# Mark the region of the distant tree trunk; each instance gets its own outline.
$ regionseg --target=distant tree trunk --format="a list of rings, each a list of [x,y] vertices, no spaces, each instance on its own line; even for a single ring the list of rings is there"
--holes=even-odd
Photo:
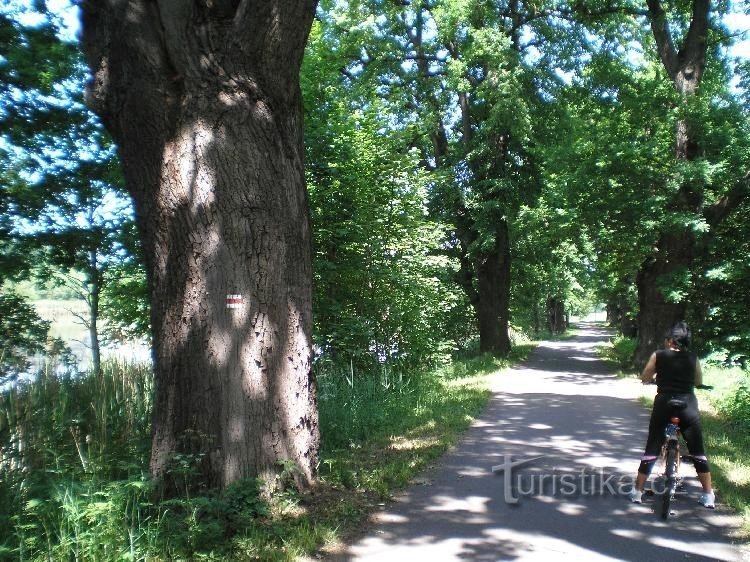
[[[534,333],[534,338],[537,338],[542,327],[541,324],[541,316],[539,303],[535,297],[532,312],[532,321]]]
[[[90,288],[88,296],[89,316],[88,324],[92,357],[92,371],[97,376],[101,375],[101,350],[98,325],[101,287],[102,283],[102,274],[98,267],[97,258],[97,252],[93,249],[90,253],[90,261],[93,267],[89,274]]]
[[[151,290],[155,386],[151,470],[156,477],[168,477],[173,454],[191,455],[208,485],[223,487],[239,479],[258,476],[272,482],[282,460],[297,464],[296,483],[309,486],[314,480],[319,441],[315,386],[311,370],[311,269],[310,228],[303,171],[302,122],[299,69],[316,4],[314,0],[276,0],[196,2],[85,0],[83,4],[83,44],[93,76],[88,99],[116,140],[129,191],[133,197]]]
[[[624,336],[630,338],[636,338],[638,334],[638,326],[637,319],[633,318],[630,314],[624,314],[621,319],[620,326],[620,333]]]
[[[483,252],[477,252],[473,247],[478,237],[478,233],[470,216],[466,209],[459,209],[455,216],[457,236],[459,240],[458,258],[461,265],[457,279],[473,308],[479,331],[481,352],[502,356],[507,355],[511,348],[509,333],[509,311],[511,270],[510,245],[507,222],[502,221],[496,225],[495,242],[491,249]]]
[[[476,268],[478,285],[478,297],[475,308],[479,324],[480,342],[480,351],[501,356],[505,355],[512,349],[508,332],[509,326],[510,273],[510,252],[507,229],[507,225],[503,223],[500,227],[493,250],[479,258]]]
[[[619,300],[616,296],[612,296],[607,302],[606,307],[606,319],[607,323],[611,326],[618,326],[620,322],[622,315],[622,311],[619,305]]]
[[[632,311],[625,295],[621,293],[611,296],[606,306],[607,316],[607,321],[610,326],[617,328],[620,334],[626,337],[633,338],[637,337],[637,323],[633,318]]]
[[[547,310],[547,321],[549,331],[554,334],[559,334],[565,331],[567,325],[564,302],[560,299],[556,297],[552,297],[547,300],[546,306]]]

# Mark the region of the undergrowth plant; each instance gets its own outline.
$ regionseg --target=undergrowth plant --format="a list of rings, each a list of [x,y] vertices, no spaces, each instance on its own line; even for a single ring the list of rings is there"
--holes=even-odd
[[[638,343],[637,339],[620,335],[616,335],[608,344],[598,347],[598,351],[601,357],[613,364],[618,371],[622,374],[628,373],[634,370],[633,359],[634,353]]]
[[[177,496],[161,498],[148,474],[152,377],[149,366],[105,361],[100,375],[43,370],[33,379],[5,389],[0,396],[0,560],[48,561],[169,560],[292,560],[336,536],[337,530],[361,519],[370,507],[410,480],[421,467],[444,452],[483,407],[489,395],[484,377],[524,357],[533,346],[518,346],[509,359],[479,356],[449,363],[432,370],[410,372],[384,365],[360,373],[348,365],[317,364],[316,368],[322,441],[319,496],[300,494],[293,486],[293,463],[280,467],[279,490],[268,499],[255,479],[237,482],[218,493],[197,480],[199,455],[176,455],[169,465],[171,482],[183,483]]]

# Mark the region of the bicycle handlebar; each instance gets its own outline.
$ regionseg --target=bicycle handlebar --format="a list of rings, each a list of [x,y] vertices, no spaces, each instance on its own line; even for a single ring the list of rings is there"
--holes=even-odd
[[[711,385],[700,384],[702,385],[696,385],[695,387],[696,389],[705,390],[713,390],[714,387]],[[653,380],[644,384],[651,385],[657,385],[656,381]]]

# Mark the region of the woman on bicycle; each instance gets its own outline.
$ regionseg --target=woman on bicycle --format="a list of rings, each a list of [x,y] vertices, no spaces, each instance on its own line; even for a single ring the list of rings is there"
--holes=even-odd
[[[708,508],[714,508],[715,500],[707,458],[704,451],[703,439],[697,400],[694,393],[694,387],[702,384],[702,371],[697,357],[687,349],[690,343],[691,334],[688,325],[684,322],[678,322],[671,327],[666,334],[665,349],[654,352],[645,366],[641,376],[643,384],[657,383],[657,391],[650,420],[648,438],[630,498],[634,503],[641,503],[643,490],[652,468],[660,453],[668,418],[672,413],[667,405],[670,399],[680,399],[688,405],[679,412],[680,430],[685,440],[701,485],[703,490],[698,502]]]

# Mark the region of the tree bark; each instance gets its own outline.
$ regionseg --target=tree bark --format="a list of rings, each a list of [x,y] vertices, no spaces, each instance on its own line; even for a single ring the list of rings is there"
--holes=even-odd
[[[222,0],[173,3],[161,0],[86,0],[83,4],[83,45],[93,76],[87,98],[116,141],[130,194],[134,201],[151,290],[155,387],[151,468],[155,477],[168,477],[174,454],[187,455],[196,462],[206,485],[222,487],[240,479],[259,476],[271,483],[285,461],[296,463],[295,479],[300,486],[310,485],[314,480],[319,441],[315,388],[311,367],[311,271],[310,228],[303,171],[302,122],[299,70],[316,0]]]
[[[693,260],[695,240],[688,227],[676,232],[677,227],[671,226],[672,231],[661,233],[656,245],[657,251],[644,261],[637,275],[637,284],[639,305],[638,322],[638,344],[633,359],[636,366],[642,366],[659,343],[664,332],[672,323],[685,319],[686,302],[669,302],[662,289],[669,276],[682,269],[689,268]],[[674,44],[666,13],[660,0],[647,0],[649,16],[658,54],[675,89],[685,98],[695,94],[703,77],[707,47],[707,36],[709,25],[710,0],[693,0],[691,22],[681,48],[677,50]],[[676,125],[675,138],[675,156],[677,160],[686,161],[695,159],[699,153],[698,142],[686,119],[679,119]],[[674,210],[697,213],[701,211],[702,195],[699,188],[686,182],[680,188],[676,198],[669,204]]]
[[[636,279],[639,302],[638,329],[639,342],[633,360],[636,365],[642,367],[650,355],[663,341],[666,330],[674,323],[685,319],[687,306],[685,301],[671,301],[666,298],[662,289],[672,276],[688,266],[692,262],[695,243],[687,233],[664,233],[659,240],[657,253],[646,260],[642,265]]]
[[[559,297],[551,297],[546,301],[547,317],[547,327],[552,334],[559,334],[564,332],[567,327],[567,316],[565,312],[565,304]]]
[[[102,280],[102,274],[99,268],[97,253],[95,249],[89,251],[89,266],[88,281],[90,289],[87,297],[89,309],[89,321],[88,325],[92,357],[92,371],[97,376],[101,376],[101,350],[98,326],[100,299]]]
[[[457,249],[460,265],[457,280],[472,305],[479,330],[480,351],[502,356],[507,354],[511,348],[509,333],[509,317],[511,261],[508,225],[505,219],[498,220],[495,235],[495,246],[488,250],[477,252],[473,246],[480,235],[457,187],[453,202],[447,202],[459,244]],[[470,93],[466,91],[457,91],[461,116],[463,159],[471,153],[473,137]],[[436,168],[450,167],[448,138],[442,120],[438,120],[430,136]],[[411,44],[420,55],[424,55],[422,40],[424,29],[423,12],[419,11],[415,31],[407,33]],[[440,116],[443,111],[439,102],[425,85],[422,94],[427,104]],[[431,77],[425,56],[421,56],[416,62],[421,77],[425,82]],[[446,46],[455,58],[460,58],[460,54],[453,46]]]
[[[511,348],[508,330],[509,326],[510,279],[511,271],[510,251],[507,224],[503,222],[499,225],[498,232],[495,237],[495,244],[493,249],[479,258],[476,268],[477,276],[477,299],[475,308],[479,325],[480,343],[480,351],[484,353],[490,353],[501,356],[507,355]]]

